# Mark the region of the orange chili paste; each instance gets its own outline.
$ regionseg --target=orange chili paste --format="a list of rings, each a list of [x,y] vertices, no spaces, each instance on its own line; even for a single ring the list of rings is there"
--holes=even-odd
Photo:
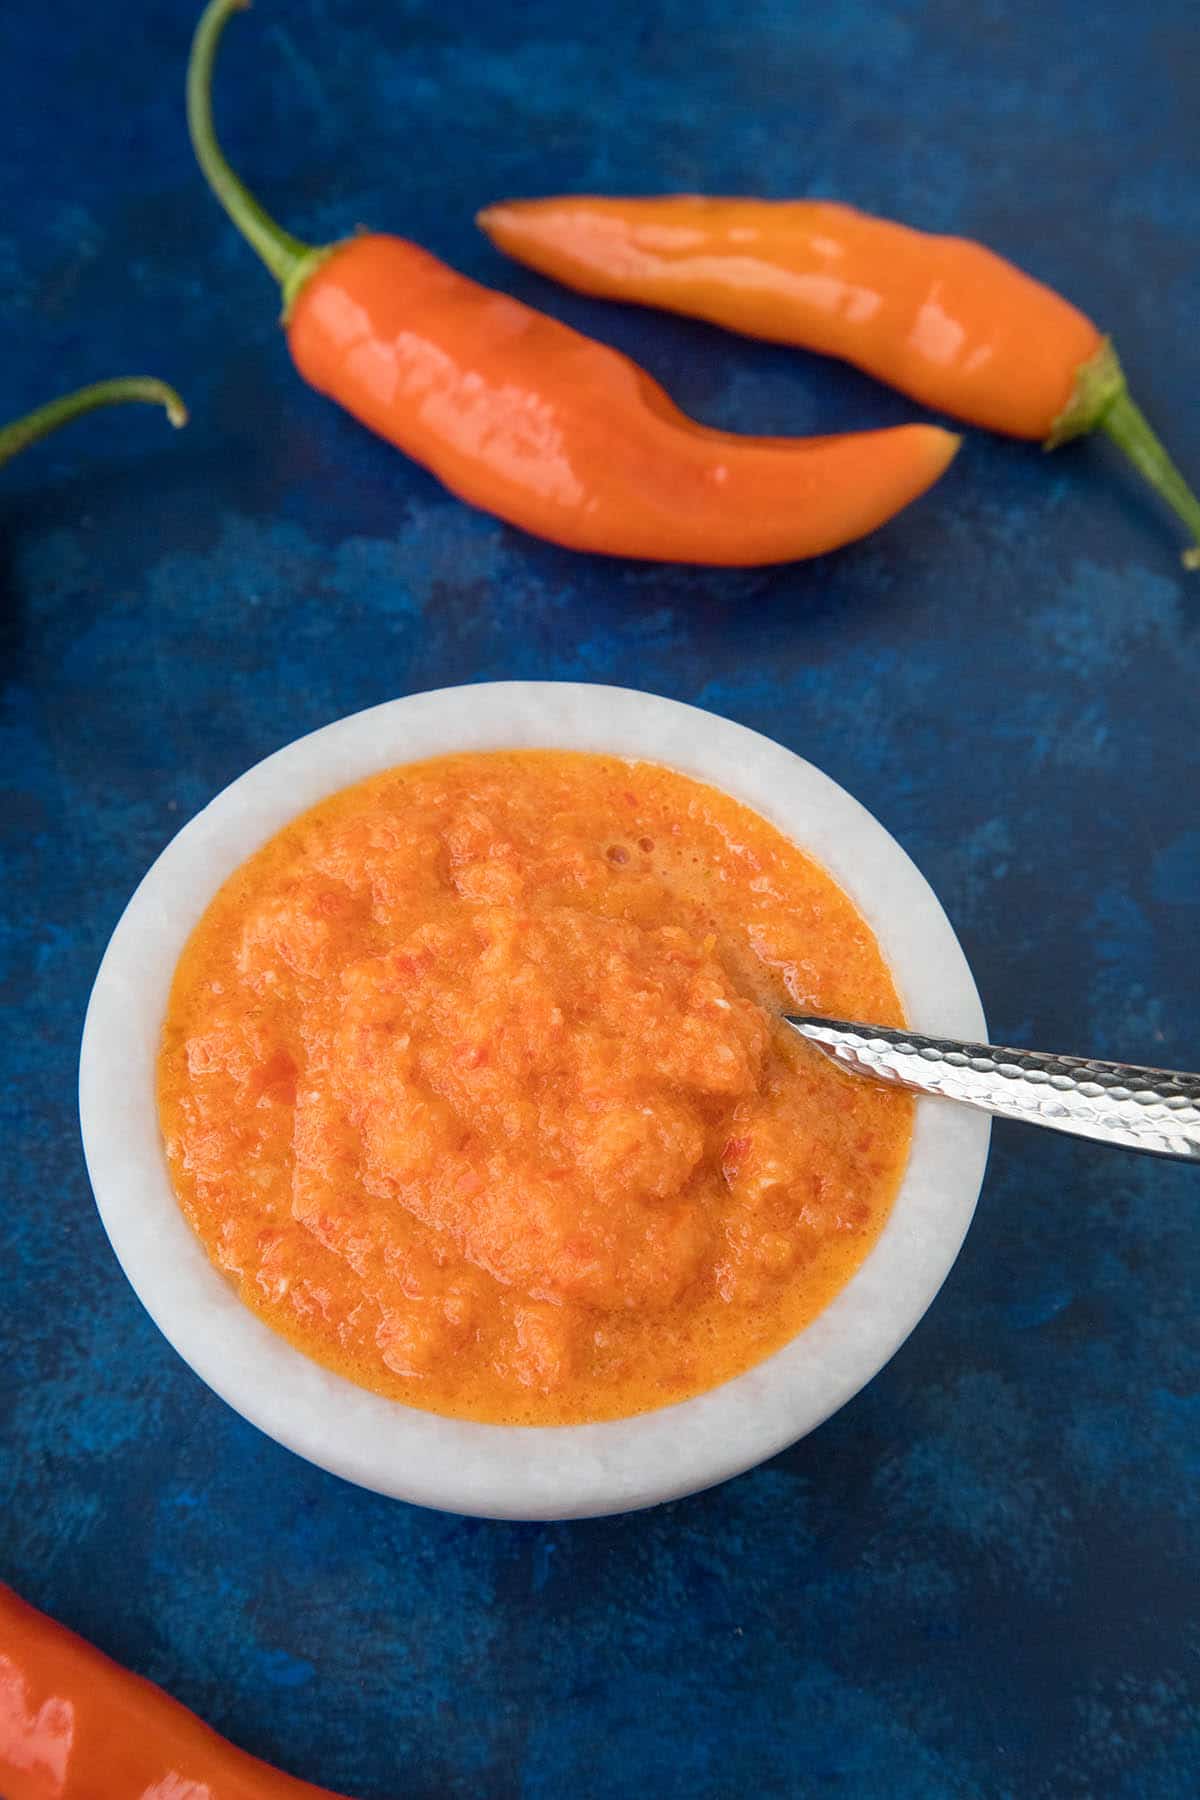
[[[161,1050],[158,1104],[171,1174],[181,1206],[212,1259],[255,1312],[313,1358],[372,1390],[433,1411],[481,1421],[551,1425],[626,1416],[708,1390],[780,1347],[814,1317],[859,1266],[883,1225],[908,1155],[912,1103],[845,1075],[776,1021],[787,1007],[903,1024],[898,994],[870,929],[832,878],[762,818],[724,794],[663,767],[593,755],[548,751],[459,755],[388,771],[328,799],[290,824],[225,882],[187,945],[174,980]]]

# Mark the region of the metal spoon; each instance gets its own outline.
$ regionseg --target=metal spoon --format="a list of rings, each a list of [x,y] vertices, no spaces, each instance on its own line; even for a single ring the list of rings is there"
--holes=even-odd
[[[1151,1154],[1200,1162],[1200,1075],[925,1036],[905,1030],[813,1017],[786,1016],[784,1022],[853,1073],[931,1096],[951,1099],[981,1111]]]

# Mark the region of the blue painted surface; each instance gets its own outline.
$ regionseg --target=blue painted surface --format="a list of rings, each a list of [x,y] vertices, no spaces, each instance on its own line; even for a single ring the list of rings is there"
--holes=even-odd
[[[577,559],[470,512],[299,384],[287,363],[271,287],[192,172],[179,94],[192,8],[160,2],[126,14],[64,0],[3,12],[0,64],[9,74],[0,192],[10,414],[96,376],[142,367],[179,382],[195,420],[178,439],[149,411],[93,418],[30,454],[3,476],[0,1110],[8,1180],[0,1223],[0,1575],[255,1751],[356,1797],[860,1795],[1181,1797],[1200,1791],[1196,1600],[1198,1202],[1194,1173],[1000,1129],[978,1221],[945,1291],[910,1343],[861,1397],[805,1443],[721,1490],[645,1515],[579,1525],[511,1527],[431,1515],[355,1491],[273,1447],[199,1385],[145,1318],[106,1249],[76,1142],[74,1059],[90,979],[129,891],[181,822],[237,773],[290,738],[354,709],[424,687],[509,675],[640,684],[741,719],[809,756],[876,810],[926,870],[964,937],[998,1038],[1199,1066],[1200,587],[1179,572],[1172,529],[1096,444],[1055,456],[976,434],[936,492],[871,542],[816,565],[722,574]],[[1141,400],[1194,478],[1200,473],[1200,239],[1193,0],[1144,7],[914,0],[808,8],[786,0],[652,0],[264,3],[230,31],[218,109],[235,159],[296,231],[320,241],[363,221],[408,232],[454,263],[634,352],[699,417],[735,428],[790,432],[898,422],[916,409],[845,368],[571,296],[501,261],[471,227],[474,208],[506,192],[682,188],[835,194],[924,225],[975,233],[1076,297],[1114,333]]]

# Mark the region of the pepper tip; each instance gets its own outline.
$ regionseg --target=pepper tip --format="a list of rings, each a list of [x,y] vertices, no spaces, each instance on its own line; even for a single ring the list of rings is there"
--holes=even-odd
[[[1200,570],[1200,544],[1183,550],[1181,559],[1184,568],[1190,571]]]
[[[927,426],[928,431],[932,434],[930,441],[934,451],[934,460],[937,464],[939,473],[944,472],[953,461],[962,447],[964,440],[963,434],[949,431],[939,426]]]

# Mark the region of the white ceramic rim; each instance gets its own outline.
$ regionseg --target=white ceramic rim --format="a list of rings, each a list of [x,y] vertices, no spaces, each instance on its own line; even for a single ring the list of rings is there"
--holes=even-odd
[[[179,832],[144,877],[116,927],[96,978],[83,1031],[79,1111],[88,1169],[103,1224],[126,1276],[158,1327],[200,1378],[248,1421],[311,1462],[367,1488],[421,1505],[483,1517],[537,1519],[591,1516],[640,1508],[705,1488],[761,1462],[809,1432],[852,1397],[892,1356],[929,1306],[954,1262],[972,1217],[987,1158],[990,1121],[981,1114],[939,1102],[920,1102],[909,1164],[888,1224],[860,1271],[806,1331],[761,1364],[705,1395],[627,1420],[570,1427],[502,1427],[446,1419],[376,1396],[309,1360],[254,1316],[211,1264],[174,1200],[157,1123],[154,1068],[170,982],[185,941],[217,888],[242,861],[292,818],[322,798],[381,769],[455,751],[540,747],[595,751],[662,763],[721,788],[766,816],[831,871],[869,921],[893,970],[913,1029],[980,1040],[986,1036],[982,1007],[963,951],[933,892],[903,849],[860,804],[810,763],[756,732],[691,706],[636,691],[583,684],[519,681],[444,689],[395,700],[336,722],[285,747],[233,782]]]

